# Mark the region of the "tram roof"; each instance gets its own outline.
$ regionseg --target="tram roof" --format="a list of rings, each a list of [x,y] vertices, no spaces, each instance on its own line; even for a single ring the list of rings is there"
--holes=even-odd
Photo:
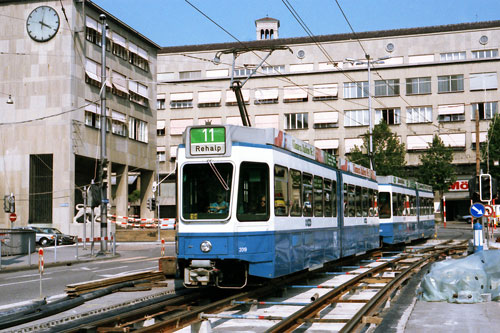
[[[379,183],[398,185],[410,188],[413,188],[422,190],[432,192],[433,190],[431,186],[414,181],[415,180],[406,179],[399,177],[390,175],[388,176],[377,176],[376,178]]]
[[[190,143],[190,138],[189,134],[191,129],[196,128],[219,128],[224,127],[226,130],[226,143],[239,142],[266,145],[272,145],[319,162],[323,164],[376,180],[376,175],[375,171],[343,159],[337,161],[336,157],[319,148],[301,140],[296,138],[286,132],[273,128],[263,128],[247,127],[235,125],[199,125],[197,126],[191,126],[187,127],[183,135],[183,141],[187,148]]]

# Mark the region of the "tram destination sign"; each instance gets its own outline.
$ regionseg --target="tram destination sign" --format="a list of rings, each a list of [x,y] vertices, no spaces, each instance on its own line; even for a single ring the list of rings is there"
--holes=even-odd
[[[207,127],[203,128],[190,128],[190,151],[191,155],[222,155],[226,153],[226,134],[225,127]]]

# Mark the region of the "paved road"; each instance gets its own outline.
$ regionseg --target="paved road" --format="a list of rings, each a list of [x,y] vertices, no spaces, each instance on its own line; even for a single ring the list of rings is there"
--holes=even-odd
[[[69,284],[115,276],[141,271],[157,269],[161,250],[160,243],[154,242],[150,243],[119,243],[116,250],[117,256],[108,255],[103,257],[90,257],[89,250],[85,251],[80,247],[79,251],[80,259],[86,261],[75,261],[76,249],[74,245],[70,246],[58,247],[57,260],[67,264],[59,265],[52,265],[54,260],[54,248],[45,248],[44,260],[46,264],[42,278],[42,293],[44,297],[64,294],[65,287]],[[28,258],[19,256],[15,258],[6,257],[2,258],[3,265],[0,274],[0,306],[36,299],[40,297],[40,276],[37,264],[38,256],[35,252],[32,256],[33,269],[21,269],[28,265]],[[166,243],[166,255],[174,255],[175,248],[173,243]]]

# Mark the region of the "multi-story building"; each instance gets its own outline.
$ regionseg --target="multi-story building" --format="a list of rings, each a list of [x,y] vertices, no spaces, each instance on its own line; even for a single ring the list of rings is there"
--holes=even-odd
[[[106,136],[108,195],[112,213],[123,216],[129,216],[128,198],[131,191],[140,191],[137,210],[144,216],[153,216],[146,208],[146,198],[151,196],[156,166],[156,59],[159,46],[89,0],[2,1],[0,3],[1,18],[0,23],[0,169],[0,191],[2,195],[15,194],[17,220],[12,226],[31,224],[56,226],[64,232],[82,235],[82,225],[73,221],[76,205],[83,203],[82,190],[97,178],[100,155],[100,130],[102,47],[105,47],[106,80],[104,84],[106,95]],[[8,214],[1,212],[0,227],[11,227]],[[105,46],[102,45],[102,26],[104,22],[108,26]],[[105,14],[105,22],[99,17]]]
[[[434,134],[438,134],[445,144],[454,148],[454,163],[457,167],[460,181],[469,179],[475,171],[476,149],[475,109],[479,109],[480,141],[484,143],[491,119],[498,110],[499,93],[498,88],[500,21],[483,22],[382,31],[294,38],[278,38],[279,20],[266,18],[256,21],[256,41],[169,47],[162,48],[158,55],[158,153],[163,174],[173,170],[177,145],[181,143],[184,127],[195,124],[237,124],[241,123],[234,93],[229,89],[231,76],[244,80],[266,55],[268,50],[275,48],[273,53],[243,86],[243,93],[252,125],[258,127],[273,127],[290,132],[299,138],[341,157],[347,156],[353,147],[362,145],[361,135],[368,131],[371,116],[374,124],[384,120],[407,147],[406,161],[410,170],[419,164],[419,157],[432,140]],[[467,213],[469,204],[466,186],[456,186],[447,193],[448,216]],[[232,71],[233,52],[239,52]],[[370,62],[371,80],[368,79],[367,58]],[[162,198],[162,205],[172,205],[169,200]],[[370,100],[372,112],[368,113]]]

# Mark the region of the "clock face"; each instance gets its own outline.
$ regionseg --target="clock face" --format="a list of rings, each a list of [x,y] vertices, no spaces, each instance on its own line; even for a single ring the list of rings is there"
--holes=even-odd
[[[44,42],[49,40],[54,37],[57,32],[59,28],[60,22],[59,17],[55,9],[51,7],[47,6],[40,6],[33,10],[29,15],[26,23],[27,31],[30,37],[34,40],[40,42]]]

